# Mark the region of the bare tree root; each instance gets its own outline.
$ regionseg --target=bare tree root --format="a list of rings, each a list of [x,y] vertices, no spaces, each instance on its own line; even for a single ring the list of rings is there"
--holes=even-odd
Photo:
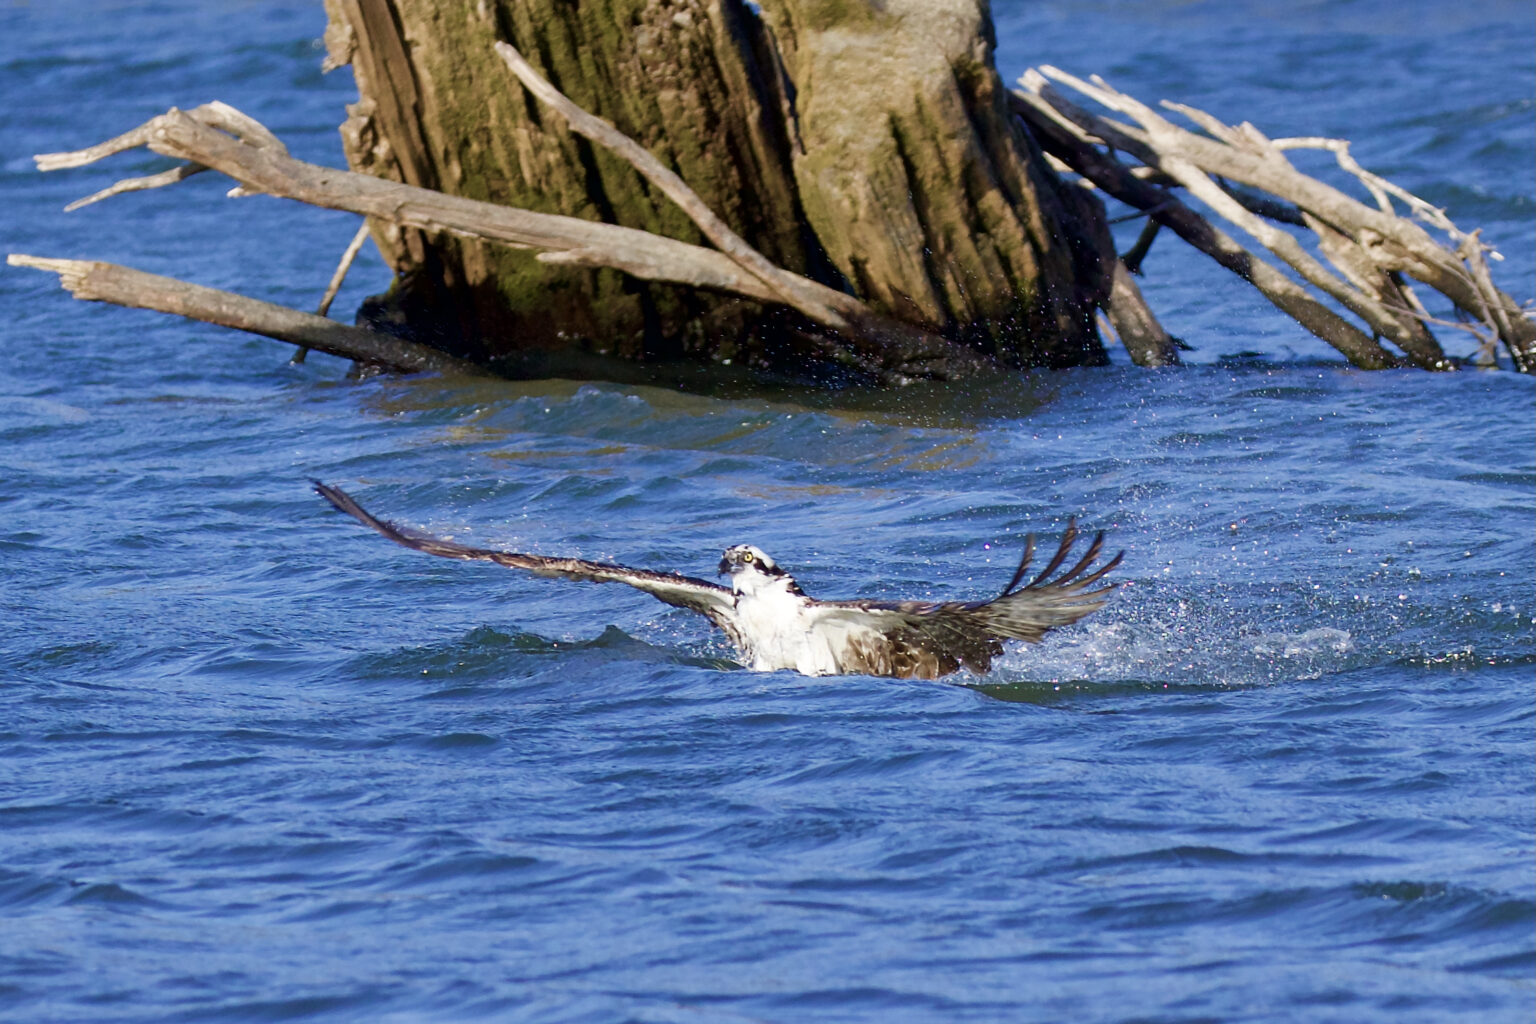
[[[1271,140],[1248,122],[1234,128],[1195,108],[1164,101],[1163,106],[1184,116],[1207,134],[1183,129],[1095,76],[1088,82],[1049,66],[1028,71],[1012,97],[1015,111],[1031,126],[1049,153],[1108,194],[1139,209],[1256,286],[1263,295],[1360,367],[1377,368],[1408,364],[1437,371],[1455,368],[1427,326],[1445,322],[1429,316],[1405,279],[1409,277],[1442,293],[1469,321],[1449,324],[1476,334],[1485,359],[1501,341],[1518,371],[1536,373],[1536,322],[1514,299],[1493,286],[1486,259],[1499,257],[1480,242],[1477,232],[1461,232],[1440,209],[1358,166],[1343,140],[1308,138]],[[1326,148],[1374,197],[1375,208],[1296,170],[1283,153],[1298,148]],[[1358,318],[1364,329],[1341,316],[1287,274],[1234,241],[1185,204],[1169,189],[1177,185],[1263,246],[1313,288]],[[1094,114],[1068,99],[1052,82],[1063,84],[1110,110],[1130,117],[1134,124]],[[1306,250],[1290,232],[1270,222],[1307,226],[1329,266]],[[1404,204],[1413,217],[1445,233],[1452,245],[1439,245],[1420,224],[1397,213],[1392,199]],[[1148,232],[1124,261],[1138,269],[1152,235]],[[1117,151],[1141,162],[1135,167],[1119,160]],[[1381,338],[1390,341],[1402,354],[1383,348]]]

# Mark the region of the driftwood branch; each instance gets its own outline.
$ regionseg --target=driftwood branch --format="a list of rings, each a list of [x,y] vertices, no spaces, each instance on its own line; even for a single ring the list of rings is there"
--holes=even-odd
[[[1254,255],[1179,199],[1172,191],[1141,179],[1131,168],[1099,149],[1097,136],[1089,135],[1070,115],[1080,109],[1058,96],[1047,97],[1027,87],[1032,83],[1026,76],[1026,91],[1012,94],[1014,109],[1028,121],[1043,145],[1088,180],[1119,201],[1150,212],[1150,219],[1167,227],[1221,265],[1254,285],[1270,302],[1345,355],[1355,365],[1372,370],[1400,366],[1402,361],[1383,348],[1376,340],[1328,308],[1273,265]],[[1150,245],[1150,232],[1144,232],[1140,252]]]
[[[1163,225],[1151,214],[1162,211],[1160,207],[1144,211],[1147,220],[1132,247],[1119,257],[1122,263],[1130,273],[1138,275],[1142,273],[1142,265]]]
[[[1436,289],[1481,325],[1472,332],[1502,339],[1518,370],[1536,371],[1536,324],[1514,300],[1493,285],[1477,234],[1460,232],[1440,210],[1357,165],[1342,139],[1269,139],[1250,123],[1232,127],[1195,108],[1164,102],[1208,134],[1184,130],[1096,77],[1088,82],[1047,66],[1026,74],[1014,108],[1045,137],[1054,154],[1104,190],[1143,209],[1168,201],[1172,193],[1145,180],[1148,172],[1179,185],[1269,249],[1310,284],[1360,318],[1374,336],[1390,339],[1414,364],[1436,370],[1453,366],[1425,326],[1428,319],[1403,278],[1408,276]],[[1241,249],[1221,262],[1249,278],[1279,306],[1282,299],[1311,320],[1286,310],[1359,365],[1381,365],[1380,345],[1335,315],[1320,317],[1291,293],[1305,290],[1291,282],[1288,289],[1271,279],[1271,271],[1288,283],[1291,279]],[[1283,151],[1298,148],[1331,149],[1342,167],[1358,179],[1375,200],[1374,208],[1295,170]],[[1263,217],[1294,224],[1297,217],[1317,234],[1319,250],[1335,270],[1307,252],[1289,232],[1270,226]],[[1166,206],[1152,216],[1185,236],[1211,234],[1194,230],[1193,211]],[[1060,82],[1134,123],[1093,114],[1065,98],[1049,81]],[[1440,246],[1419,224],[1396,214],[1391,198],[1402,201],[1414,216],[1449,235],[1452,247]],[[1133,169],[1100,148],[1106,146],[1143,162]],[[1249,192],[1250,188],[1284,202],[1271,210],[1272,200]]]
[[[1385,335],[1408,351],[1419,340],[1398,316],[1333,272],[1305,250],[1291,234],[1256,215],[1222,189],[1188,153],[1186,138],[1200,138],[1172,124],[1139,101],[1108,88],[1102,81],[1086,82],[1047,66],[1040,73],[1068,85],[1113,110],[1131,115],[1140,125],[1140,129],[1117,125],[1121,132],[1135,139],[1141,151],[1135,154],[1160,169],[1224,219],[1243,230],[1299,273],[1300,277],[1363,319],[1376,335]],[[1416,360],[1426,368],[1439,369],[1451,367],[1438,350]],[[1227,132],[1221,141],[1232,145],[1236,133]],[[1206,125],[1214,127],[1214,119],[1201,116]],[[1238,178],[1246,184],[1254,182]]]
[[[777,268],[772,285],[725,253],[631,228],[491,204],[296,160],[270,131],[236,109],[215,101],[186,112],[175,108],[113,139],[77,152],[38,155],[35,162],[43,170],[77,167],[140,146],[200,168],[214,169],[237,181],[240,193],[273,195],[422,230],[480,239],[533,251],[544,261],[617,269],[640,278],[730,293],[767,304],[787,304],[835,332],[835,347],[841,359],[889,384],[922,376],[945,377],[992,370],[993,363],[969,349],[918,327],[879,315],[853,297]],[[151,182],[137,178],[135,188],[166,186],[184,178],[164,175]],[[96,195],[100,198],[124,190],[115,186]]]
[[[424,345],[221,290],[201,286],[105,262],[46,258],[10,253],[7,263],[57,273],[62,286],[77,299],[158,311],[257,334],[396,372],[426,372],[486,375],[483,369]]]
[[[203,166],[191,163],[183,163],[173,168],[156,174],[119,180],[114,184],[91,195],[70,203],[65,208],[65,212],[71,212],[119,194],[161,187],[174,184],[208,169]]]
[[[369,228],[365,220],[359,227],[343,253],[321,300],[317,307],[316,314],[320,316],[326,316],[352,265],[369,236]]]
[[[1146,303],[1130,270],[1122,261],[1116,259],[1111,266],[1110,292],[1103,305],[1107,318],[1136,365],[1146,367],[1179,366],[1178,345],[1157,320]]]
[[[369,235],[369,227],[366,219],[358,228],[342,255],[323,296],[316,309],[316,316],[327,317],[330,306],[339,292],[352,265]],[[309,348],[305,346],[299,348],[290,361],[296,364],[305,362]]]
[[[340,209],[427,231],[482,238],[576,262],[613,267],[639,277],[725,291],[764,301],[774,301],[774,296],[763,284],[720,253],[636,230],[574,218],[498,206],[292,159],[281,145],[228,132],[225,104],[211,103],[186,112],[175,108],[112,140],[76,152],[40,155],[35,160],[42,171],[81,166],[138,146],[222,172],[248,191],[284,197],[325,208]]]
[[[1083,188],[1073,186],[1058,193],[1082,237],[1079,243],[1091,246],[1093,266],[1080,269],[1098,279],[1094,287],[1094,301],[1103,314],[1100,323],[1101,333],[1115,335],[1135,365],[1151,368],[1180,365],[1179,343],[1166,332],[1146,302],[1127,265],[1116,255],[1115,244],[1102,203]]]

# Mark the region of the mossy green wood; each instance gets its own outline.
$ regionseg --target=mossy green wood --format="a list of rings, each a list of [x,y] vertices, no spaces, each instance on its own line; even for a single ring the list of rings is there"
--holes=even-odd
[[[1104,358],[1093,324],[1093,302],[1105,292],[1089,230],[1061,201],[1033,143],[1007,110],[1006,93],[994,66],[990,16],[983,0],[771,0],[763,4],[796,89],[798,143],[793,156],[798,188],[810,221],[832,259],[872,304],[913,321],[929,324],[1012,363],[1072,364]],[[1086,267],[1074,265],[1073,244],[1087,250]]]
[[[353,168],[475,199],[607,221],[698,242],[698,228],[620,159],[576,136],[522,89],[491,46],[505,38],[572,101],[613,123],[676,170],[717,214],[772,261],[830,284],[846,284],[878,310],[942,331],[1012,363],[1062,365],[1103,359],[1092,321],[1096,250],[1074,262],[1074,223],[1008,108],[993,63],[989,15],[976,0],[768,1],[761,19],[738,0],[328,0],[332,59],[351,59],[362,96],[342,132]],[[632,359],[668,358],[693,352],[724,356],[761,326],[762,308],[735,299],[633,280],[613,271],[553,266],[524,253],[472,241],[379,228],[381,246],[399,275],[393,296],[408,321],[451,327],[434,342],[475,359],[580,346]]]
[[[507,38],[557,87],[586,109],[610,120],[678,172],[723,219],[778,265],[801,272],[809,269],[807,234],[795,205],[791,172],[772,117],[759,103],[763,88],[748,35],[750,14],[737,4],[648,3],[643,0],[585,0],[580,4],[511,0],[326,0],[334,31],[344,36],[362,95],[343,131],[349,163],[359,170],[480,200],[616,223],[692,242],[704,241],[691,221],[624,162],[575,135],[527,94],[491,47]],[[526,253],[467,239],[418,237],[385,228],[380,244],[399,276],[394,295],[412,321],[440,320],[449,307],[457,310],[457,348],[476,358],[496,357],[527,349],[558,349],[579,343],[629,359],[667,358],[733,335],[761,311],[736,301],[665,285],[640,283],[614,271],[551,266]]]

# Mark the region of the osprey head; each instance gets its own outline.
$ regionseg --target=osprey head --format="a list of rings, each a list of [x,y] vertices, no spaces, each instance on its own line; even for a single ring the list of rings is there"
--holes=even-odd
[[[781,578],[786,575],[783,569],[779,568],[772,558],[754,545],[742,544],[726,549],[719,564],[719,573],[731,575],[734,589],[741,590],[746,581],[760,582],[766,579]]]

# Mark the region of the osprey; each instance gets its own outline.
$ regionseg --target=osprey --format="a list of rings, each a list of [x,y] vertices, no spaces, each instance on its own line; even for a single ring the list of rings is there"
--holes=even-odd
[[[880,601],[876,600],[822,601],[808,597],[792,577],[759,548],[744,543],[725,550],[718,571],[730,577],[730,587],[687,576],[588,561],[470,547],[409,530],[374,517],[345,492],[315,480],[315,490],[331,504],[400,545],[441,557],[488,561],[543,576],[594,582],[622,582],[671,605],[700,613],[725,632],[749,667],[761,671],[792,669],[807,675],[859,674],[931,680],[963,668],[984,673],[1003,650],[1002,639],[1039,642],[1048,630],[1074,622],[1101,607],[1114,584],[1088,590],[1121,562],[1123,552],[1089,572],[1104,546],[1099,532],[1077,564],[1051,579],[1067,558],[1078,532],[1070,520],[1054,558],[1033,580],[1021,586],[1033,554],[1034,536],[1028,535],[1020,564],[1002,593],[989,600],[973,602]]]

